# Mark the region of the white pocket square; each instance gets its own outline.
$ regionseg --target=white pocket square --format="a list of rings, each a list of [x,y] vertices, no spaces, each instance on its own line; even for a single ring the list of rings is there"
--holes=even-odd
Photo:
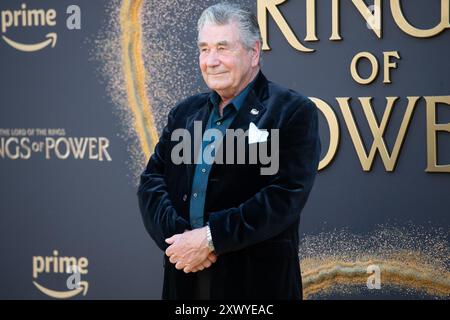
[[[269,132],[265,129],[258,129],[258,127],[252,122],[250,122],[248,133],[249,144],[257,143],[266,142],[269,135]]]

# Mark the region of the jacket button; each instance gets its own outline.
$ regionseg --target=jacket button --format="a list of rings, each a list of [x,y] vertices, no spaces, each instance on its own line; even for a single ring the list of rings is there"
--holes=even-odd
[[[182,201],[186,201],[187,199],[187,194],[184,194],[182,199],[184,200]]]

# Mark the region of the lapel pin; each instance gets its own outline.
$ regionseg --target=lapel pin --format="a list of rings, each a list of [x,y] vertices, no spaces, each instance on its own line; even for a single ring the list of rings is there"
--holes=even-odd
[[[250,113],[253,115],[258,115],[259,114],[259,110],[258,110],[254,108],[252,109],[251,109]]]

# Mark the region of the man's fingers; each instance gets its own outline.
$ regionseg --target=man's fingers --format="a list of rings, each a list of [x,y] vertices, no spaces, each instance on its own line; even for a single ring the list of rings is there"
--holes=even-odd
[[[202,264],[203,267],[205,268],[209,268],[212,264],[212,262],[210,260],[206,259]]]
[[[182,270],[186,273],[188,273],[192,271],[191,267],[188,265]]]
[[[173,254],[174,248],[174,243],[178,240],[181,235],[182,234],[177,234],[169,238],[165,239],[165,242],[171,245],[166,249],[165,253],[167,256],[171,256]]]
[[[210,267],[213,264],[207,259],[205,259],[205,260],[194,268],[191,270],[194,272],[193,270],[195,269],[197,271],[201,271],[205,269]]]
[[[178,261],[177,260],[176,258],[178,258],[174,255],[171,255],[173,256],[170,256],[169,261],[174,264]]]
[[[181,270],[185,267],[184,266],[181,262],[177,262],[175,265],[175,268],[179,270]]]
[[[214,253],[210,253],[207,258],[207,259],[213,263],[215,263],[217,261],[217,257]]]
[[[172,245],[170,246],[166,249],[165,254],[169,257],[173,255],[174,253],[174,249]]]
[[[204,269],[208,268],[213,264],[207,259],[204,260],[204,261],[194,267],[192,267],[189,271],[194,273],[200,271],[204,270]]]

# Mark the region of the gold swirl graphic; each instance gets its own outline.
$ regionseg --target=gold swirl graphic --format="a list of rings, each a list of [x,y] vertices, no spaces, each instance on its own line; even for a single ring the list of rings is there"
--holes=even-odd
[[[343,261],[334,261],[331,259],[328,261],[304,261],[300,264],[307,270],[302,273],[303,290],[304,298],[307,299],[317,294],[328,292],[338,285],[345,285],[364,286],[368,278],[367,268],[372,265],[379,266],[381,271],[381,283],[392,286],[408,288],[412,288],[416,291],[422,291],[431,296],[442,297],[446,297],[450,296],[450,272],[442,273],[422,265],[416,261],[408,261],[409,253],[405,253],[402,260],[377,260],[359,261],[351,263]]]
[[[147,160],[158,138],[149,101],[146,93],[145,86],[146,81],[145,76],[145,70],[142,55],[142,35],[140,19],[140,10],[143,0],[123,0],[121,5],[120,16],[122,55],[122,63],[129,106],[135,120],[135,128],[141,147]]]
[[[409,224],[402,227],[391,225],[378,226],[374,231],[363,235],[356,235],[344,230],[310,236],[304,236],[299,251],[304,298],[309,299],[326,296],[334,293],[340,296],[359,291],[359,296],[370,296],[371,293],[367,286],[367,280],[372,273],[367,271],[369,266],[377,266],[380,271],[380,279],[381,287],[378,291],[387,296],[396,291],[403,290],[414,295],[424,295],[435,298],[450,298],[450,276],[449,265],[450,251],[448,245],[448,230],[440,229],[428,229]]]

